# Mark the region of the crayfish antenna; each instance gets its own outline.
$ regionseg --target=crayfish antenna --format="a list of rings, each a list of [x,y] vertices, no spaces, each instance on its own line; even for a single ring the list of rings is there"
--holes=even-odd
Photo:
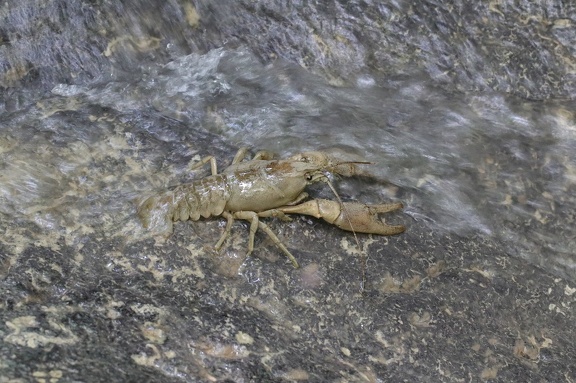
[[[366,272],[367,262],[365,253],[361,249],[357,235],[345,206],[336,190],[328,178],[327,176],[325,180],[328,185],[336,197],[340,205],[341,210],[344,210],[346,218],[350,226],[351,231],[353,232],[354,238],[361,256],[361,274],[360,291],[362,295],[365,290],[366,276]],[[366,163],[364,162],[353,162],[356,163]]]

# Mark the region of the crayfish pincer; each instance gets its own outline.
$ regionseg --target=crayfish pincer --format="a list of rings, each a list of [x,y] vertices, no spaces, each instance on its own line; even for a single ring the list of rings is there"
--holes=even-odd
[[[327,182],[334,191],[328,179],[328,173],[349,176],[357,174],[357,165],[369,163],[358,161],[339,161],[327,153],[318,151],[300,153],[285,159],[275,160],[269,152],[258,152],[252,160],[244,161],[247,149],[240,149],[229,167],[219,174],[214,157],[210,156],[203,159],[196,167],[210,163],[212,175],[187,184],[180,185],[168,191],[145,198],[138,204],[138,215],[144,226],[159,233],[171,233],[175,221],[197,220],[201,217],[222,216],[227,219],[227,226],[215,246],[219,250],[230,232],[235,219],[247,220],[250,224],[248,255],[253,251],[255,234],[258,228],[264,231],[297,268],[299,263],[271,230],[260,218],[267,217],[276,217],[287,219],[286,214],[302,214],[317,217],[348,231],[386,235],[402,234],[406,227],[388,225],[378,218],[378,214],[397,210],[403,207],[401,203],[370,205],[352,202],[345,202],[323,199],[309,199],[305,187],[316,182]]]

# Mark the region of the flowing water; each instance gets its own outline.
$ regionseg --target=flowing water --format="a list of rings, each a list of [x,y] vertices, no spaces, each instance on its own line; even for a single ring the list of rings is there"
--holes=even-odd
[[[453,232],[466,237],[483,236],[492,238],[512,256],[522,258],[559,275],[576,279],[575,219],[576,159],[576,122],[574,102],[562,100],[530,101],[501,93],[447,93],[423,73],[393,76],[367,72],[345,83],[314,75],[302,67],[279,60],[266,66],[245,49],[215,49],[207,53],[183,56],[167,64],[141,67],[142,74],[112,76],[93,85],[81,86],[60,84],[40,99],[25,100],[30,106],[12,111],[6,109],[0,117],[0,209],[2,225],[8,228],[1,242],[16,253],[40,237],[56,248],[61,237],[78,248],[95,232],[105,236],[134,234],[138,224],[134,218],[133,199],[143,193],[194,178],[187,169],[200,155],[194,145],[200,131],[220,138],[224,144],[214,141],[219,149],[245,146],[273,151],[283,156],[306,150],[338,150],[375,163],[366,168],[367,177],[360,182],[342,182],[340,189],[345,197],[370,203],[402,200],[413,224],[424,224],[432,231]],[[231,148],[228,158],[220,159],[223,164],[235,154]]]

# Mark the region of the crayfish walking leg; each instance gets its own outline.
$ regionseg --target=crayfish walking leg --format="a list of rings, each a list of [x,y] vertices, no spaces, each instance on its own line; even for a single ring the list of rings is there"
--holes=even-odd
[[[227,220],[227,224],[224,232],[215,246],[217,250],[219,250],[225,239],[230,233],[232,224],[235,219],[242,219],[250,222],[249,239],[247,257],[254,251],[254,244],[255,234],[258,228],[264,231],[272,240],[285,254],[290,260],[295,268],[299,268],[299,264],[295,258],[280,240],[265,223],[259,220],[259,213],[248,211],[239,211],[234,213],[224,212],[222,214]]]

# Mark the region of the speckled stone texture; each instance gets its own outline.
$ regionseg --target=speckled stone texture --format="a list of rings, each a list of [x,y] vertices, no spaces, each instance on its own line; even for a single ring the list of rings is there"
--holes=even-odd
[[[170,163],[175,174],[187,167],[182,152],[199,157],[213,153],[224,167],[238,149],[217,136],[145,110],[130,111],[99,106],[80,98],[77,104],[39,104],[34,101],[58,83],[85,85],[106,73],[137,71],[148,63],[166,62],[185,54],[246,45],[266,63],[280,57],[341,84],[349,75],[367,69],[407,76],[422,70],[446,89],[506,92],[535,101],[552,98],[574,99],[574,51],[576,10],[571,2],[454,2],[298,1],[206,1],[42,2],[30,0],[4,3],[0,9],[0,44],[1,125],[2,173],[15,167],[18,146],[30,147],[29,155],[47,167],[29,170],[40,178],[43,190],[57,196],[52,205],[39,201],[37,206],[22,196],[0,199],[0,336],[0,382],[259,382],[282,381],[339,382],[472,382],[571,382],[576,380],[575,283],[510,256],[489,239],[430,230],[430,225],[395,212],[386,219],[408,225],[407,233],[393,237],[359,236],[360,252],[352,235],[310,218],[296,218],[290,223],[270,219],[270,225],[303,265],[295,270],[269,239],[259,232],[253,257],[245,258],[247,225],[238,223],[221,254],[212,249],[225,225],[222,219],[178,223],[171,238],[150,238],[138,231],[133,199],[163,164]],[[64,159],[73,157],[76,169],[58,168],[58,177],[46,176]],[[367,254],[365,291],[361,294],[362,254]],[[80,132],[89,146],[67,139],[71,131]],[[51,145],[33,146],[40,135]],[[162,126],[162,133],[147,131],[147,126]],[[58,223],[52,231],[40,219]],[[23,200],[30,210],[17,211]],[[145,151],[154,145],[156,154]]]

